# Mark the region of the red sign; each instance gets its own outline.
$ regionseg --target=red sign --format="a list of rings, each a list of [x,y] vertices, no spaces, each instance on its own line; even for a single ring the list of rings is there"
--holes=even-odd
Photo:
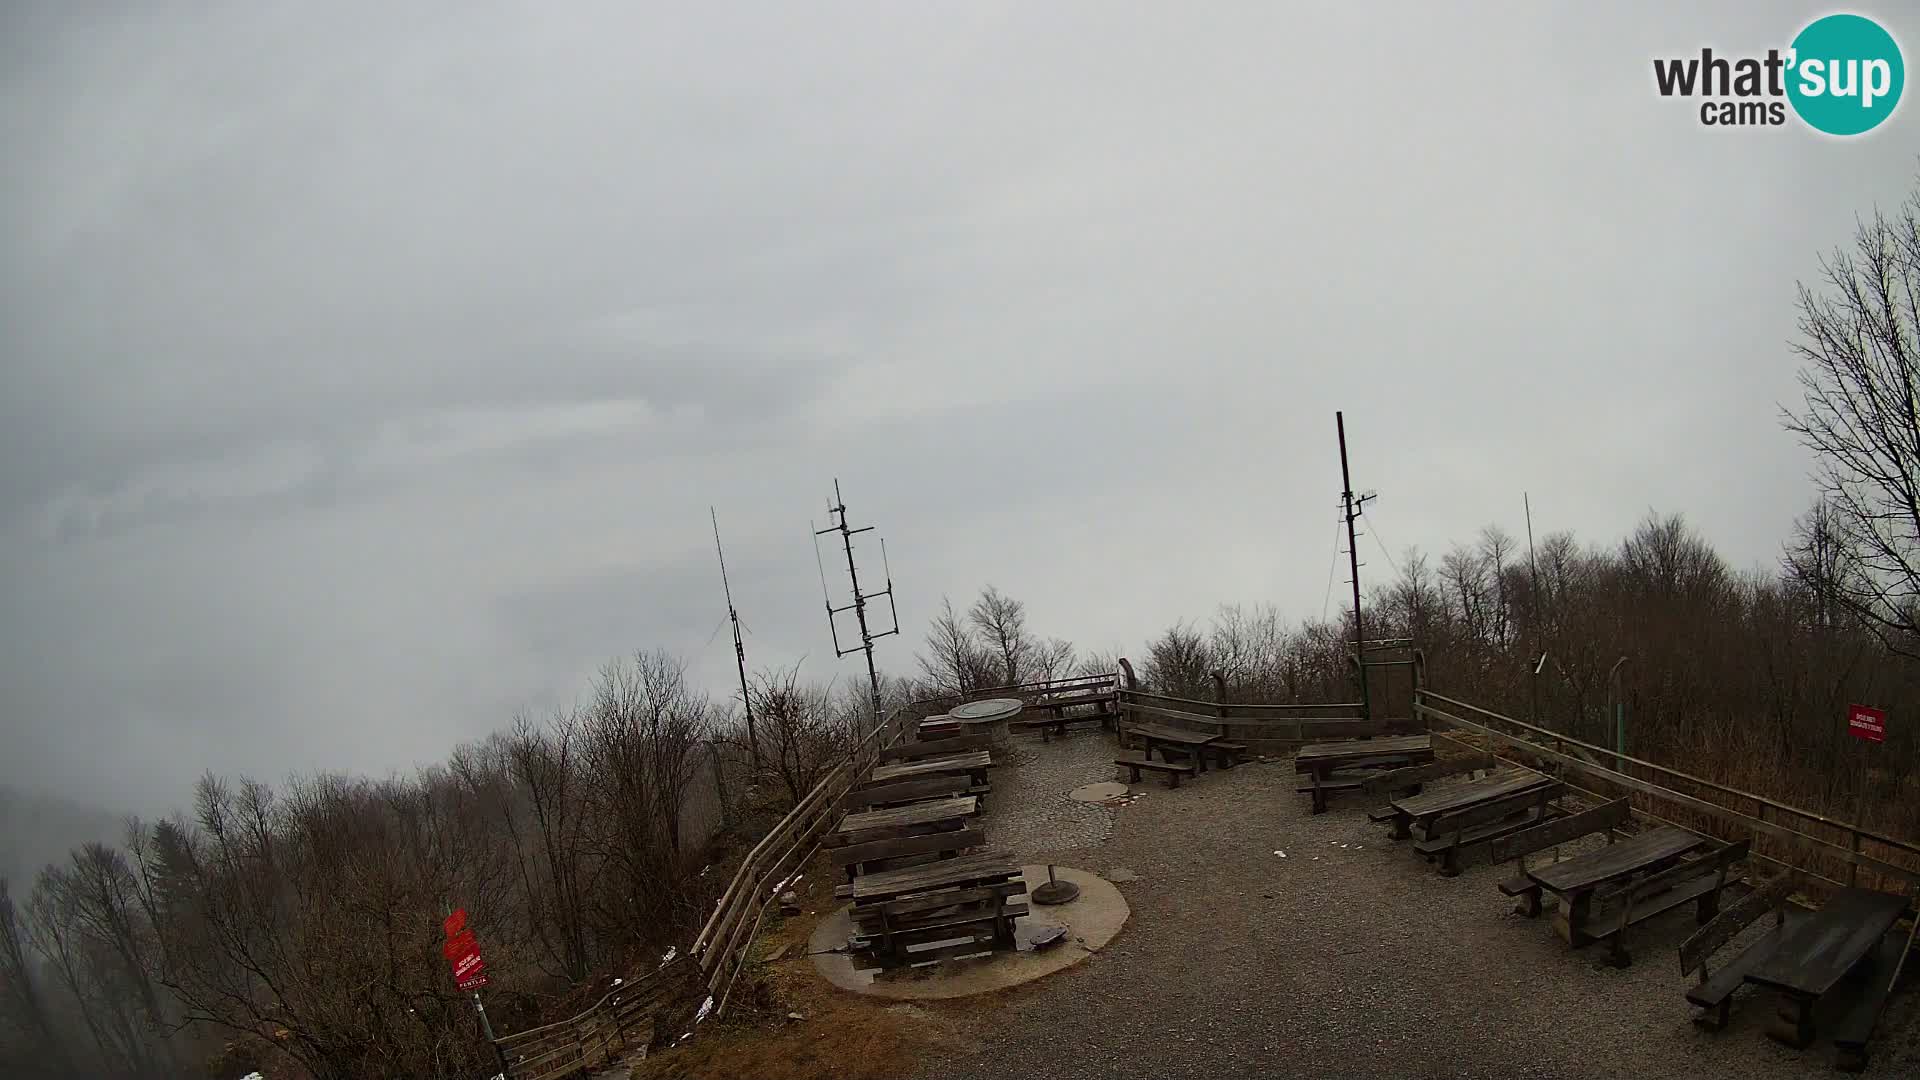
[[[442,925],[449,938],[443,946],[443,954],[449,962],[458,988],[463,991],[477,989],[488,984],[477,941],[472,931],[465,928],[466,913],[462,910],[452,913]]]
[[[1855,737],[1863,740],[1875,742],[1885,742],[1885,736],[1887,715],[1884,710],[1858,705],[1851,705],[1848,714],[1848,731]]]

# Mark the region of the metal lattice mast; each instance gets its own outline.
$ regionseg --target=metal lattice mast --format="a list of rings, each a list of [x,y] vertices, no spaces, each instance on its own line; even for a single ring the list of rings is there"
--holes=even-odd
[[[872,705],[876,719],[882,714],[882,704],[873,644],[877,639],[900,633],[884,539],[880,542],[887,588],[873,593],[862,593],[852,543],[853,535],[874,530],[874,526],[849,528],[846,509],[837,478],[834,483],[834,504],[828,507],[830,527],[814,530],[816,559],[819,564],[818,536],[836,532],[840,534],[847,563],[853,599],[850,604],[833,607],[821,567],[822,591],[837,659],[855,652],[864,652],[869,674]],[[849,610],[854,611],[860,635],[860,645],[842,649],[838,641],[836,615]],[[871,628],[867,611],[868,602],[883,597],[888,600],[892,628],[875,633]]]

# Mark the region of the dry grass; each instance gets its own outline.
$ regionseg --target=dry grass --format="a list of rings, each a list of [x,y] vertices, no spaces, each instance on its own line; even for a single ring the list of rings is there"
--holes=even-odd
[[[956,1046],[966,1041],[958,1032],[958,1007],[890,1002],[837,990],[818,975],[806,953],[807,940],[819,920],[834,909],[832,869],[822,857],[810,866],[799,890],[803,915],[784,919],[771,911],[757,941],[754,956],[734,987],[726,1019],[703,1024],[698,1038],[650,1058],[633,1071],[634,1080],[687,1080],[710,1077],[777,1080],[890,1080],[910,1074],[930,1049]]]

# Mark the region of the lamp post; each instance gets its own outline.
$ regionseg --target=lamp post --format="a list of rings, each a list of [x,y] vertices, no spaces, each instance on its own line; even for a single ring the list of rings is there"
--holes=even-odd
[[[1620,668],[1629,661],[1629,657],[1623,655],[1611,667],[1609,673],[1609,697],[1611,701],[1615,731],[1616,771],[1624,772],[1624,757],[1626,753],[1626,733],[1624,713],[1624,695],[1620,692],[1619,679]]]

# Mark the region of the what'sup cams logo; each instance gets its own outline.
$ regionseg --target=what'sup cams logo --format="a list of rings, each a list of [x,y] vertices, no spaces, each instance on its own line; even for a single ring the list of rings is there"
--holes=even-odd
[[[1875,21],[1855,14],[1833,14],[1814,21],[1800,30],[1786,50],[1769,49],[1764,57],[1725,57],[1703,47],[1698,56],[1653,60],[1656,87],[1661,97],[1699,99],[1698,122],[1713,127],[1785,125],[1789,109],[1814,130],[1833,136],[1859,136],[1881,125],[1897,108],[1905,84],[1902,52],[1891,34]]]

